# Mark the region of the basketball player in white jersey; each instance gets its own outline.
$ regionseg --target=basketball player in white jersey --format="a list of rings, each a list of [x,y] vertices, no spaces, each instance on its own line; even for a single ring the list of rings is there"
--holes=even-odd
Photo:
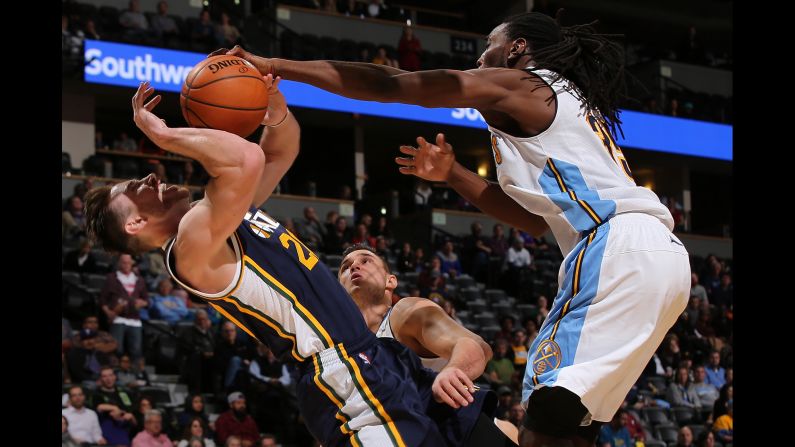
[[[612,137],[620,127],[618,104],[625,94],[622,46],[595,32],[591,24],[563,27],[555,20],[540,13],[524,13],[505,20],[489,34],[487,48],[478,61],[477,70],[437,70],[410,72],[373,64],[331,61],[295,61],[257,57],[237,47],[228,52],[251,61],[262,72],[309,84],[354,99],[414,104],[429,107],[477,108],[489,126],[499,183],[494,185],[456,163],[454,153],[440,133],[435,146],[418,137],[419,148],[401,147],[406,157],[397,159],[401,172],[433,181],[444,181],[484,212],[537,237],[551,229],[565,258],[559,272],[559,293],[530,351],[523,389],[523,403],[527,410],[520,439],[521,446],[592,446],[601,424],[610,420],[664,336],[686,306],[689,293],[689,256],[681,243],[672,233],[673,217],[652,191],[636,186],[625,158]]]

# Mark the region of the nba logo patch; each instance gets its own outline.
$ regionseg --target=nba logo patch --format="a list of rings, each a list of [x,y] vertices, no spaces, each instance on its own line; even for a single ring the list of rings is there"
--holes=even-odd
[[[558,368],[561,362],[562,353],[559,346],[554,340],[549,339],[541,342],[536,352],[533,362],[533,370],[535,374],[539,375]]]
[[[369,365],[371,364],[370,359],[363,353],[359,353],[358,355],[362,360],[365,363]]]

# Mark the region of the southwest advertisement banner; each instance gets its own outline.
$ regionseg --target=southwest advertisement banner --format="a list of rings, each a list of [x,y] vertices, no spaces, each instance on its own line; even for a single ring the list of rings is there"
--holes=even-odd
[[[85,40],[85,59],[84,80],[88,82],[136,88],[143,81],[150,81],[157,91],[180,92],[184,80],[194,65],[207,56],[197,53],[92,40]],[[623,122],[624,139],[619,136],[617,143],[622,146],[731,161],[733,156],[732,126],[624,110],[620,115]],[[411,105],[362,101],[345,98],[308,85],[289,81],[282,81],[279,86],[292,106],[319,109],[441,124],[486,129],[486,125],[478,110],[463,108],[428,108]]]

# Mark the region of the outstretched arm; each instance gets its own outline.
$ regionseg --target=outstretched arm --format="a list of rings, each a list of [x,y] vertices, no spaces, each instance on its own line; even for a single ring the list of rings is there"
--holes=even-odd
[[[473,333],[453,320],[435,302],[422,298],[405,298],[396,304],[390,322],[397,335],[398,340],[420,353],[431,353],[450,361],[435,379],[432,389],[435,397],[453,407],[465,406],[472,401],[471,394],[475,392],[472,380],[480,376],[492,354],[490,346],[479,336]]]
[[[287,79],[313,85],[336,94],[356,99],[383,102],[398,102],[429,107],[467,107],[489,109],[510,113],[512,103],[518,102],[515,92],[520,90],[529,75],[518,70],[494,68],[464,71],[443,69],[409,72],[369,63],[334,61],[297,61],[256,56],[236,46],[226,53],[246,59],[257,67],[261,73],[271,73]]]
[[[438,133],[435,146],[421,137],[417,137],[418,147],[401,146],[400,151],[410,157],[397,157],[395,161],[401,166],[399,169],[401,173],[415,175],[426,180],[447,182],[453,189],[483,212],[537,237],[543,234],[549,228],[544,219],[529,212],[505,193],[499,185],[490,182],[456,162],[452,146],[446,142],[444,134]]]

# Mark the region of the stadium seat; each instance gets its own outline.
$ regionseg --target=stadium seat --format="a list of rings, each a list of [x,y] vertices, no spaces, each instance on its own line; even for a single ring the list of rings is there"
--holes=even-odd
[[[681,426],[689,423],[694,420],[695,414],[695,409],[688,407],[674,407],[670,409],[677,424]]]
[[[655,427],[656,434],[659,439],[669,444],[677,442],[678,430],[676,426],[672,424],[666,424]]]
[[[650,423],[655,426],[662,424],[671,423],[664,409],[656,407],[648,407],[642,409],[642,413],[646,420]]]
[[[153,405],[163,404],[167,404],[171,402],[171,398],[168,389],[159,387],[149,386],[143,386],[138,389],[138,395],[143,396],[149,397],[152,401]]]

